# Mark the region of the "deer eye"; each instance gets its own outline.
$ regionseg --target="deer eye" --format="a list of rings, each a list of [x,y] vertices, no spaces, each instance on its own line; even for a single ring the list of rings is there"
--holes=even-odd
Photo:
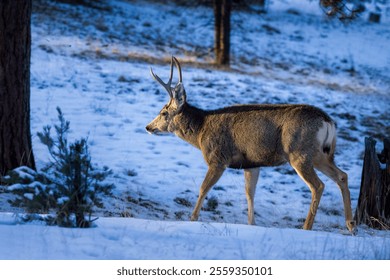
[[[168,116],[168,112],[166,111],[162,112],[161,115],[165,117]]]

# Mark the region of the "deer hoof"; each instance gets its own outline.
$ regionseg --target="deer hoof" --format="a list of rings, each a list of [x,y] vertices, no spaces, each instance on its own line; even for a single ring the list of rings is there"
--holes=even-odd
[[[198,220],[198,216],[192,215],[190,219],[192,221],[197,221]]]
[[[358,230],[357,231],[356,222],[353,220],[347,220],[346,223],[348,229],[351,233],[352,235],[356,235]]]

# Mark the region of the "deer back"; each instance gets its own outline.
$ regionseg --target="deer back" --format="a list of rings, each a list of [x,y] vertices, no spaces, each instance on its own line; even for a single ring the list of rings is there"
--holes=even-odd
[[[219,164],[234,168],[250,168],[262,166],[273,166],[285,163],[291,153],[297,153],[312,156],[322,148],[317,135],[325,123],[334,124],[329,116],[318,108],[307,105],[238,105],[217,110],[199,112],[191,110],[198,115],[177,118],[177,127],[187,133],[177,133],[178,137],[193,143],[195,134],[197,143],[193,144],[201,149],[208,164]],[[197,120],[194,125],[190,125],[192,120]],[[189,141],[186,138],[193,139]]]

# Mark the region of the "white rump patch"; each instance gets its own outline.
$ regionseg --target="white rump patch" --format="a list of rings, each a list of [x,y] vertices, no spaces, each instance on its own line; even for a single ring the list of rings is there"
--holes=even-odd
[[[324,121],[323,124],[319,130],[317,134],[317,138],[319,142],[320,146],[321,151],[322,150],[325,148],[330,148],[332,144],[333,140],[336,136],[336,130],[335,125],[333,122],[331,123]]]

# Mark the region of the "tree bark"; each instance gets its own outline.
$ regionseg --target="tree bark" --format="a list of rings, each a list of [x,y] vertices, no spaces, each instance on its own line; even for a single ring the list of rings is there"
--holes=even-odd
[[[214,26],[215,32],[215,43],[214,45],[215,49],[216,63],[219,65],[230,65],[230,32],[231,28],[230,24],[232,1],[230,0],[214,0],[214,10],[215,22]]]
[[[232,1],[230,0],[223,0],[223,4],[221,16],[222,25],[221,36],[221,50],[222,56],[220,60],[220,64],[223,65],[229,65],[230,63],[230,34],[231,26],[230,28],[231,9]]]
[[[220,55],[221,45],[220,47],[221,42],[220,37],[221,39],[221,20],[222,0],[214,0],[214,48],[215,55],[216,59],[216,63],[221,60],[220,59],[221,53]]]
[[[10,170],[23,165],[35,169],[35,163],[32,150],[30,126],[30,63],[31,41],[31,18],[32,0],[2,0],[0,3],[0,175],[5,173]]]
[[[357,224],[364,223],[371,227],[379,229],[390,229],[390,138],[384,139],[384,149],[380,155],[377,155],[375,148],[376,141],[371,138],[365,138],[365,151],[360,192],[355,217]],[[382,170],[380,162],[386,165]]]

